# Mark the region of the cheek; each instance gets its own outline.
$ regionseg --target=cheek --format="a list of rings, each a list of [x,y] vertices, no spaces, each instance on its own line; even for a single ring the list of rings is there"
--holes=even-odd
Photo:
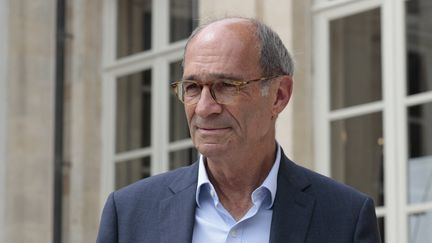
[[[193,137],[194,139],[194,127],[192,123],[193,118],[194,114],[194,109],[190,107],[185,107],[185,113],[189,129],[189,133],[192,139]]]
[[[190,106],[186,107],[186,106],[184,107],[186,116],[189,126],[191,125],[192,118],[194,114],[194,108],[193,108]]]
[[[246,124],[248,124],[247,130],[255,134],[258,134],[267,133],[269,128],[271,125],[271,112],[269,107],[264,105],[259,106],[259,104],[257,104],[257,106],[252,107],[252,108],[251,112],[247,112],[246,115],[245,120]]]
[[[244,135],[248,136],[251,134],[259,132],[257,130],[259,127],[260,122],[263,118],[263,112],[260,112],[256,107],[250,106],[252,107],[243,107],[246,109],[239,110],[232,112],[233,116],[235,119],[242,133],[246,133]]]

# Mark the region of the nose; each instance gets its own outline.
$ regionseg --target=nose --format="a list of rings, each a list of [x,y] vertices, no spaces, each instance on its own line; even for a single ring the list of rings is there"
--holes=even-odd
[[[222,106],[216,102],[212,95],[211,94],[209,86],[205,85],[202,89],[200,98],[195,108],[195,113],[201,117],[207,117],[213,114],[217,114],[222,112]]]

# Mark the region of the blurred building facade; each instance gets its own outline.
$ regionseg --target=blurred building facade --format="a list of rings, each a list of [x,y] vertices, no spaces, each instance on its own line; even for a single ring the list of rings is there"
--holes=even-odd
[[[275,30],[295,57],[297,67],[294,78],[294,96],[287,109],[280,115],[277,125],[277,139],[289,156],[298,163],[350,185],[372,196],[375,200],[383,241],[394,243],[421,243],[432,242],[432,106],[432,3],[428,0],[123,0],[68,0],[67,4],[66,23],[64,146],[62,236],[64,243],[95,242],[102,205],[109,192],[145,177],[190,164],[198,157],[190,140],[183,108],[169,89],[169,83],[182,76],[181,61],[186,38],[198,23],[225,16],[243,16],[261,19]],[[53,177],[55,61],[56,0],[0,0],[0,148],[0,242],[53,242]]]

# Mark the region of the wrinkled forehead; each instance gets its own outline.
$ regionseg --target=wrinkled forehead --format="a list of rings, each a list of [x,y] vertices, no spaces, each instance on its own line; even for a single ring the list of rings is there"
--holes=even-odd
[[[184,67],[186,72],[192,69],[195,72],[199,71],[204,73],[209,70],[218,73],[230,72],[228,73],[247,72],[253,70],[259,69],[259,56],[260,52],[254,24],[248,21],[241,19],[229,19],[213,23],[201,30],[189,43],[185,54]]]
[[[235,40],[243,43],[249,45],[255,45],[259,42],[256,36],[256,26],[251,22],[247,20],[239,18],[231,18],[218,21],[210,24],[204,27],[189,43],[188,47],[193,46],[198,44],[209,43],[212,41],[222,41],[226,40],[225,42]],[[219,44],[225,43],[223,42],[219,42]]]

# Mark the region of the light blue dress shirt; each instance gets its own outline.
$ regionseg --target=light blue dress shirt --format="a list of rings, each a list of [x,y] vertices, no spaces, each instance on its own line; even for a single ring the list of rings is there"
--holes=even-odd
[[[197,206],[195,214],[195,222],[192,243],[262,243],[269,242],[271,222],[273,212],[272,208],[276,193],[277,185],[277,176],[280,164],[281,150],[279,145],[277,145],[277,152],[275,161],[272,168],[263,183],[252,193],[251,198],[253,205],[245,215],[238,221],[235,220],[219,201],[218,196],[213,186],[209,180],[205,167],[203,155],[200,157],[196,198]]]

